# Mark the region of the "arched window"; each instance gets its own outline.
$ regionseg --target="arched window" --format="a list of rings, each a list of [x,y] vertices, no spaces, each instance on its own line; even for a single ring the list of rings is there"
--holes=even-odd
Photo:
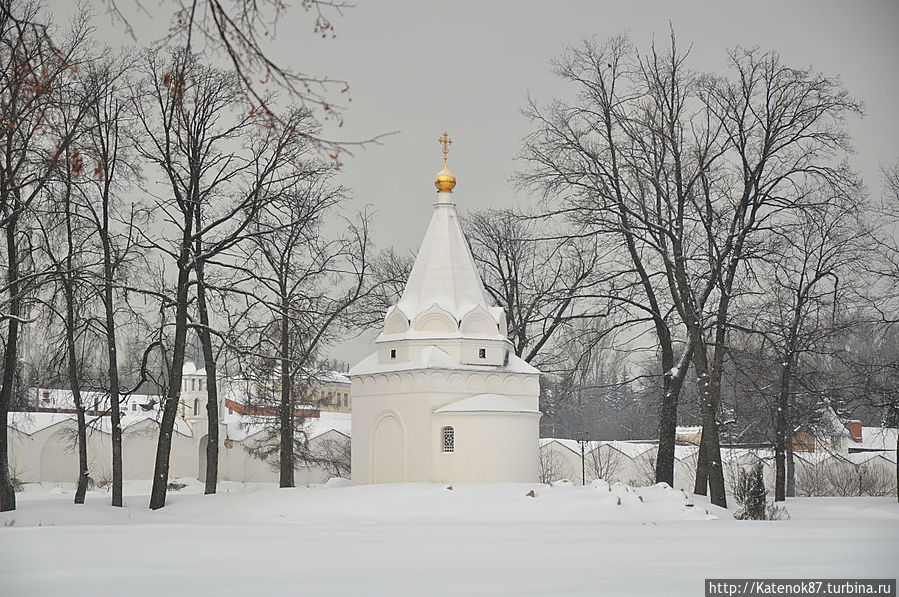
[[[449,426],[442,427],[443,449],[443,453],[450,453],[454,452],[454,431],[453,427]]]
[[[194,402],[193,413],[194,416],[198,416],[199,412],[199,400],[195,398]]]

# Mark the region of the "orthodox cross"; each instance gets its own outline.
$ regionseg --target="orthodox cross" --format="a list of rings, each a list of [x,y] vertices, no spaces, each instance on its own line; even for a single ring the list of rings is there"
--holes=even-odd
[[[448,133],[444,132],[442,137],[437,140],[443,147],[442,151],[444,156],[444,166],[446,166],[447,156],[450,144],[452,144],[452,140],[448,137]]]

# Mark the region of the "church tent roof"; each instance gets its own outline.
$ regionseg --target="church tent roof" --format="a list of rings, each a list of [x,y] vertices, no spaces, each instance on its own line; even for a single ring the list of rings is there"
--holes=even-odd
[[[460,322],[464,315],[478,306],[493,314],[493,305],[484,288],[468,245],[460,227],[454,205],[451,201],[449,193],[438,193],[439,198],[403,293],[397,307],[412,320],[420,313],[435,305],[453,315]]]

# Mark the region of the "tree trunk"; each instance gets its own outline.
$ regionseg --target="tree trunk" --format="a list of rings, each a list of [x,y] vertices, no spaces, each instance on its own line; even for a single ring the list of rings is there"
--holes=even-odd
[[[791,355],[787,354],[783,358],[780,388],[776,405],[775,424],[775,501],[786,501],[786,462],[787,440],[789,421],[788,406],[790,387],[790,363]]]
[[[293,431],[294,419],[292,395],[290,352],[290,345],[288,307],[287,303],[282,301],[280,354],[281,392],[279,409],[280,425],[280,454],[279,458],[280,472],[280,487],[295,487],[294,468],[294,452]]]
[[[89,475],[87,451],[85,406],[81,397],[75,333],[76,335],[75,294],[76,278],[74,259],[76,249],[73,233],[71,202],[71,180],[69,180],[64,195],[67,253],[64,260],[65,268],[62,277],[63,290],[65,303],[65,332],[69,383],[75,405],[77,425],[77,443],[79,462],[79,473],[74,500],[74,504],[84,504]]]
[[[113,277],[112,254],[110,243],[108,225],[108,196],[104,201],[104,224],[101,230],[104,254],[104,298],[107,356],[107,370],[109,378],[109,394],[111,414],[112,466],[112,506],[122,507],[123,503],[123,474],[122,451],[122,436],[120,402],[120,388],[118,372],[115,324],[115,310],[113,290],[114,281]]]
[[[786,497],[795,497],[795,466],[793,450],[793,440],[792,427],[787,435],[786,450],[787,459],[786,464]]]
[[[697,467],[694,494],[709,495],[710,503],[726,508],[726,493],[718,430],[717,412],[720,399],[720,372],[709,371],[705,348],[701,337],[695,341],[699,343],[694,350],[694,368],[697,373],[697,381],[701,407],[702,432]]]
[[[659,427],[659,444],[656,463],[655,483],[663,482],[674,488],[675,449],[678,400],[687,372],[692,351],[689,347],[678,363],[677,370],[674,375],[669,375],[674,367],[673,361],[669,366],[663,357],[663,367],[668,367],[664,373],[663,394],[659,414],[660,418]]]
[[[216,365],[209,327],[209,322],[204,273],[204,264],[200,260],[196,267],[198,308],[200,321],[199,335],[203,352],[206,375],[207,397],[207,432],[205,494],[216,494],[218,472],[219,442],[219,418]]]
[[[86,439],[86,422],[85,409],[80,392],[80,381],[78,373],[77,354],[75,339],[75,327],[74,282],[71,278],[71,269],[65,274],[64,287],[66,306],[66,344],[69,382],[76,410],[77,430],[77,443],[79,462],[79,473],[74,500],[74,504],[84,504],[89,475]],[[69,268],[73,267],[69,263]]]
[[[16,510],[16,497],[10,474],[8,452],[8,415],[13,393],[18,352],[19,322],[18,318],[21,313],[21,301],[19,296],[18,269],[18,254],[15,235],[18,218],[14,215],[9,218],[5,233],[7,259],[8,263],[7,282],[9,289],[9,313],[8,328],[5,346],[2,385],[0,389],[0,511]]]
[[[164,507],[167,489],[171,448],[172,435],[180,401],[182,374],[186,345],[189,279],[190,269],[188,264],[190,245],[190,228],[186,227],[184,235],[186,240],[182,243],[181,256],[178,263],[179,269],[176,297],[175,335],[169,374],[169,378],[165,401],[163,405],[163,416],[160,425],[155,462],[154,475],[150,499],[150,508],[155,510]]]

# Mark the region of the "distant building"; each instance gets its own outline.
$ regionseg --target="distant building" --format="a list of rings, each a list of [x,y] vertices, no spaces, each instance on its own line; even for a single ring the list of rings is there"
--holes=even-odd
[[[677,426],[675,433],[675,442],[679,444],[694,445],[700,445],[702,434],[702,426]]]
[[[350,413],[352,408],[351,381],[349,377],[337,371],[322,371],[314,376],[314,384],[317,388],[319,399],[318,405],[322,411],[346,413]]]

